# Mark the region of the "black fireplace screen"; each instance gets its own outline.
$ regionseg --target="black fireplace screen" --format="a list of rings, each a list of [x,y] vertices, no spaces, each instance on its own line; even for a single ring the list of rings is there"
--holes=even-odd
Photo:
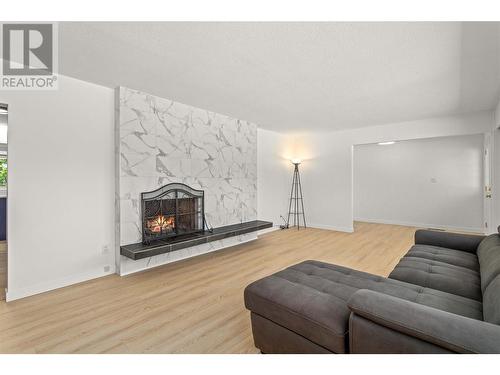
[[[151,241],[204,231],[204,191],[194,189],[182,183],[173,183],[164,186],[154,191],[141,193],[142,209],[142,233],[143,243],[150,243]]]

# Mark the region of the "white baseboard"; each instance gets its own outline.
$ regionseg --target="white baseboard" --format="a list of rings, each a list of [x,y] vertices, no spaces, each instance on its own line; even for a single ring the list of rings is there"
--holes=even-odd
[[[446,230],[451,231],[467,232],[478,233],[484,233],[486,229],[478,227],[467,227],[451,226],[435,224],[427,223],[422,223],[402,221],[395,220],[375,219],[361,218],[358,217],[354,218],[355,221],[373,223],[374,223],[405,226],[421,228],[429,228]]]
[[[102,270],[96,270],[85,273],[70,276],[26,287],[16,289],[12,288],[6,288],[6,302],[8,302],[46,292],[68,286],[101,277],[116,273],[114,267],[110,267],[110,271],[106,272]]]
[[[307,223],[307,227],[315,228],[319,229],[323,229],[335,231],[345,232],[350,233],[354,232],[354,228],[352,226],[350,227],[334,226],[321,224],[311,223]]]
[[[256,232],[258,236],[261,235],[268,233],[273,232],[277,230],[280,230],[280,227],[278,226],[272,226],[274,227],[264,229]]]

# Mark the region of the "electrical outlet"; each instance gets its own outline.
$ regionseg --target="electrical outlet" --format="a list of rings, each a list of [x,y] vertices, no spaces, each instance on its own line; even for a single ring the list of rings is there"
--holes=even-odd
[[[102,248],[102,254],[108,254],[109,252],[109,247],[108,245],[104,245]]]
[[[109,272],[110,270],[110,266],[108,265],[109,266],[104,266],[104,272]]]

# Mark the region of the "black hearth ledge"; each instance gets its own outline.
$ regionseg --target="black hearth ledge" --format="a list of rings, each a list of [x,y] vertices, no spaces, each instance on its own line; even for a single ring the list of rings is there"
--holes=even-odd
[[[272,222],[256,220],[237,224],[229,225],[215,228],[211,231],[207,231],[200,233],[191,234],[184,236],[179,236],[171,239],[159,240],[147,245],[139,243],[121,246],[120,250],[120,254],[133,260],[137,260],[149,257],[198,245],[214,241],[232,237],[269,228],[273,226]]]

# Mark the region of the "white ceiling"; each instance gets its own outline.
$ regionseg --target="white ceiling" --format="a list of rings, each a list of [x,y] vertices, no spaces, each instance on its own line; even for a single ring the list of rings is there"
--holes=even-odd
[[[132,23],[59,23],[59,70],[63,74],[110,87],[127,86],[160,96],[257,123],[260,127],[280,131],[312,129],[331,130],[361,127],[384,123],[492,109],[500,96],[500,23],[173,23]]]

